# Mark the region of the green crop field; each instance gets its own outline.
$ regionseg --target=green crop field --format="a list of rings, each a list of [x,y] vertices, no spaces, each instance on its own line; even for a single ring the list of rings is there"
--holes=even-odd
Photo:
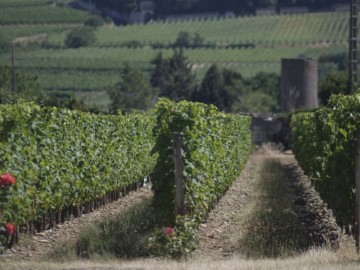
[[[89,47],[91,48],[69,49],[42,49],[20,52],[17,57],[17,64],[20,69],[40,77],[40,81],[45,88],[55,90],[79,90],[86,91],[103,90],[108,87],[113,85],[120,80],[120,73],[125,64],[129,64],[146,72],[151,68],[150,61],[161,51],[165,57],[171,56],[172,50],[168,49],[164,50],[137,48],[139,49],[119,48],[103,48]],[[215,64],[241,72],[245,77],[252,76],[261,71],[280,73],[280,58],[308,57],[315,58],[324,55],[333,54],[346,51],[344,46],[333,46],[324,48],[299,48],[295,47],[283,48],[230,49],[194,49],[184,50],[184,53],[196,72],[203,74],[210,65]],[[2,62],[7,61],[4,58]]]
[[[156,43],[169,44],[175,41],[179,32],[198,33],[205,38],[205,42],[220,44],[244,44],[248,43],[257,44],[261,44],[265,46],[274,46],[296,44],[303,46],[310,45],[314,43],[324,42],[337,43],[346,42],[348,37],[348,13],[340,12],[334,13],[328,12],[326,13],[313,13],[297,15],[265,16],[240,17],[232,18],[225,18],[209,20],[192,20],[176,22],[157,22],[149,23],[145,25],[141,24],[109,28],[104,28],[97,30],[96,34],[98,41],[97,46],[120,46],[125,43],[131,41],[138,41],[144,44],[152,44]],[[66,33],[61,36],[54,36],[50,41],[56,44],[61,43],[65,37]]]
[[[0,24],[22,24],[61,23],[81,23],[91,16],[88,13],[61,7],[53,6],[31,6],[27,7],[18,7],[0,8]]]
[[[205,38],[205,42],[212,42],[222,44],[252,43],[257,44],[275,45],[282,44],[290,44],[294,43],[304,45],[313,43],[326,41],[331,42],[346,42],[348,35],[348,14],[343,12],[333,13],[314,13],[298,15],[266,16],[241,17],[225,19],[173,22],[156,22],[145,25],[133,25],[129,26],[98,30],[97,35],[99,45],[109,46],[123,43],[128,41],[135,40],[146,43],[169,43],[174,42],[179,32],[183,31],[191,33],[198,33]]]
[[[0,8],[17,7],[22,6],[20,7],[31,6],[38,6],[47,5],[55,1],[47,0],[1,0],[0,3]]]
[[[154,22],[125,26],[106,26],[95,29],[97,42],[90,47],[75,49],[67,49],[64,44],[67,33],[75,27],[79,27],[92,14],[68,8],[64,5],[56,5],[51,0],[0,0],[0,39],[9,41],[19,37],[46,34],[46,43],[55,49],[47,49],[42,46],[23,47],[24,45],[17,45],[16,61],[18,70],[37,76],[42,86],[49,91],[71,91],[89,101],[98,99],[94,93],[100,93],[102,105],[106,102],[104,91],[121,80],[121,69],[127,64],[140,69],[148,73],[151,67],[150,62],[160,51],[166,58],[172,55],[172,49],[153,49],[152,45],[170,46],[176,39],[179,32],[198,33],[204,38],[204,44],[212,44],[211,48],[203,48],[185,49],[184,52],[193,67],[198,82],[213,63],[239,72],[245,77],[253,76],[260,71],[280,73],[281,58],[290,58],[305,57],[318,58],[325,55],[347,52],[348,14],[343,12],[331,13],[313,13],[297,15],[256,16],[212,19],[214,20],[194,20],[171,22]],[[10,65],[10,53],[0,55],[0,63]],[[242,44],[252,44],[252,48],[226,48]],[[135,41],[139,48],[128,48],[124,45]],[[70,1],[56,1],[62,4]]]

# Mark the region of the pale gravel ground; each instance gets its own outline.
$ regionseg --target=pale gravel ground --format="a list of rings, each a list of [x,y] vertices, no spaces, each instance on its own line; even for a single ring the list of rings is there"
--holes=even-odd
[[[234,231],[235,217],[241,211],[248,211],[253,199],[252,193],[258,176],[259,166],[264,155],[269,153],[257,152],[251,156],[244,169],[239,177],[209,215],[207,223],[201,226],[199,234],[200,240],[200,248],[198,253],[192,258],[187,261],[176,261],[155,259],[125,260],[91,261],[74,261],[59,263],[44,261],[43,256],[48,250],[52,250],[55,244],[38,240],[47,240],[61,245],[70,239],[74,240],[81,228],[108,215],[114,215],[120,213],[129,206],[151,197],[151,191],[147,188],[123,198],[79,219],[68,222],[58,228],[56,232],[39,235],[25,244],[15,247],[17,252],[0,257],[0,270],[51,269],[83,270],[87,269],[96,270],[112,270],[125,269],[129,270],[142,269],[197,269],[201,270],[224,269],[360,269],[360,257],[356,252],[351,240],[344,240],[339,250],[335,252],[325,249],[311,250],[301,255],[284,259],[271,259],[249,260],[228,250],[228,246],[234,236],[228,233]],[[74,229],[75,225],[79,229]]]

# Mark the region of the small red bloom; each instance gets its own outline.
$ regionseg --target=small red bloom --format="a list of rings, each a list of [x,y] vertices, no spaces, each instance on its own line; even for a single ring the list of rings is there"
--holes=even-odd
[[[15,227],[14,224],[10,223],[8,223],[3,226],[7,232],[9,236],[10,235],[13,235],[15,231]]]
[[[0,176],[0,186],[3,185],[11,185],[16,183],[16,181],[14,177],[10,174],[9,173],[5,173]]]
[[[172,235],[174,230],[174,229],[170,227],[166,227],[168,228],[165,228],[165,234],[168,235]]]

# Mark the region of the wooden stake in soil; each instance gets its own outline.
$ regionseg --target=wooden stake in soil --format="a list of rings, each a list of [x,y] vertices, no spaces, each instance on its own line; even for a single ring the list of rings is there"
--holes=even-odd
[[[176,187],[175,202],[176,213],[180,215],[184,215],[185,213],[184,195],[183,178],[183,166],[181,154],[181,144],[182,146],[181,138],[181,134],[179,133],[173,133],[174,152],[175,174],[175,183]]]
[[[360,246],[360,196],[360,126],[357,131],[357,141],[355,162],[355,169],[356,189],[356,205],[355,209],[356,213],[355,212],[356,222],[356,243],[357,251],[359,254]]]
[[[17,91],[16,76],[15,58],[15,43],[12,43],[12,91],[15,92]]]

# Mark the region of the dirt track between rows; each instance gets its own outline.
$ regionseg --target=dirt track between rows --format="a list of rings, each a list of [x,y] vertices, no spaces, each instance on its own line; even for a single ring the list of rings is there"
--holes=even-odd
[[[281,232],[282,228],[276,228],[282,226],[292,226],[297,228],[297,232],[302,235],[302,239],[294,239],[294,241],[300,241],[304,248],[311,248],[329,245],[335,249],[338,245],[340,231],[331,212],[327,208],[311,185],[309,180],[303,173],[291,152],[285,152],[270,151],[263,149],[252,154],[241,174],[234,182],[225,195],[211,212],[206,223],[200,226],[199,234],[200,242],[200,249],[198,253],[201,257],[224,258],[236,255],[245,256],[242,251],[238,250],[239,245],[244,245],[244,238],[249,234],[248,230],[254,230],[255,224],[249,224],[242,219],[250,219],[256,210],[257,206],[253,206],[259,202],[257,197],[260,196],[264,204],[268,200],[275,201],[271,198],[272,194],[259,194],[259,184],[266,187],[267,183],[260,183],[267,180],[262,179],[266,164],[271,162],[279,165],[278,169],[284,171],[284,177],[281,184],[285,186],[284,191],[291,201],[288,206],[293,213],[289,218],[297,220],[285,225],[286,219],[280,225],[276,223],[270,225],[273,227],[274,241],[280,241],[276,237],[277,232]],[[270,205],[268,211],[287,211],[288,209],[275,208]],[[267,223],[272,222],[268,217]]]

